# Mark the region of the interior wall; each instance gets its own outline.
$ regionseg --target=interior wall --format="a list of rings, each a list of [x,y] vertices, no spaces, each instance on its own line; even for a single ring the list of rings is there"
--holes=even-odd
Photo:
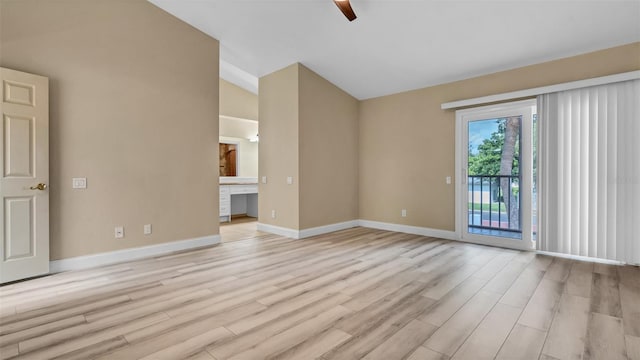
[[[446,102],[620,73],[640,69],[640,42],[627,45],[465,80],[367,100],[360,101],[359,128],[359,213],[361,219],[455,231],[455,185],[445,183],[446,176],[454,177],[455,144],[455,110],[441,110],[440,105]],[[401,217],[401,209],[407,209],[407,217]]]
[[[304,66],[299,65],[299,112],[300,194],[300,229],[304,229],[358,219],[358,100]]]
[[[238,118],[254,120],[258,120],[258,96],[238,86],[223,79],[220,79],[219,85],[220,101],[220,115],[224,115]]]
[[[219,42],[143,0],[116,1],[104,0],[69,1],[21,1],[0,1],[0,66],[50,77],[50,174],[51,260],[218,234],[218,138]],[[71,177],[87,177],[87,190],[71,189]],[[125,226],[125,238],[114,240],[114,226]],[[143,235],[143,224],[153,224],[153,235]]]
[[[233,118],[229,118],[224,116],[220,116],[219,123],[219,135],[222,136],[242,138],[247,139],[258,134],[259,129],[257,121],[244,120]]]
[[[292,229],[299,229],[299,165],[298,146],[299,142],[298,117],[299,113],[298,84],[299,64],[295,64],[260,78],[259,83],[259,132],[260,136],[259,147],[259,177],[267,176],[267,184],[260,182],[259,187],[259,218],[261,223]],[[289,176],[293,178],[292,184],[286,184]],[[271,214],[275,210],[275,219]]]

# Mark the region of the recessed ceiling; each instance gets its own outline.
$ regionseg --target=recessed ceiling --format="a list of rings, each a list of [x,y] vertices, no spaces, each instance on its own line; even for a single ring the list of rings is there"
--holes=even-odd
[[[365,99],[453,81],[634,42],[640,41],[640,1],[554,1],[548,0],[456,1],[350,0],[358,19],[348,22],[332,0],[149,0],[154,4],[220,41],[222,64],[247,73],[245,80],[266,75],[296,62],[300,62],[358,99]]]

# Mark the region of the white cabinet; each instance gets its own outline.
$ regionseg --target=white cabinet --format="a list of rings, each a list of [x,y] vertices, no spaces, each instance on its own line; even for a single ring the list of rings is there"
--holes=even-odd
[[[231,221],[231,214],[245,213],[251,216],[257,216],[257,202],[258,184],[236,184],[222,185],[219,186],[220,190],[220,221]],[[236,204],[235,208],[236,212],[234,213],[232,204]],[[232,202],[232,195],[238,195],[234,199]],[[242,203],[241,209],[239,209],[238,203]]]
[[[219,211],[220,221],[231,221],[231,206],[230,189],[230,185],[220,185]]]
[[[251,184],[247,185],[230,185],[230,193],[233,194],[257,194],[258,190],[258,185],[256,184]]]

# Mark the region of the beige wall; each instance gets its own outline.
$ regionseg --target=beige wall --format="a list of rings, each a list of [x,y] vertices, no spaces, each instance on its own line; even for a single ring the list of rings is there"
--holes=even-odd
[[[358,100],[348,94],[304,66],[299,65],[299,112],[300,214],[300,229],[304,229],[358,219]]]
[[[259,147],[259,176],[267,176],[267,184],[259,183],[259,222],[292,229],[299,229],[299,193],[298,116],[299,112],[298,91],[299,65],[294,64],[259,79],[259,132],[260,136]],[[287,176],[293,176],[293,184],[289,185],[285,182]],[[272,210],[276,210],[276,219],[272,218],[271,214]]]
[[[247,139],[257,134],[259,129],[257,121],[242,120],[235,118],[229,118],[224,116],[220,116],[219,123],[219,135],[222,136],[234,137],[243,138]]]
[[[217,234],[218,200],[217,188],[218,98],[218,42],[143,0],[115,1],[103,0],[64,1],[2,0],[1,5],[0,66],[50,77],[50,133],[51,259],[57,259]],[[71,190],[71,177],[88,177],[87,190]],[[125,225],[125,239],[114,239],[115,225]],[[142,236],[143,224],[153,223],[153,235]]]
[[[268,184],[260,184],[259,195],[259,222],[297,230],[358,219],[358,101],[348,94],[302,65],[295,64],[260,79],[259,110],[260,119],[259,126],[260,140],[259,145],[259,176],[267,176]],[[286,176],[293,176],[293,185],[286,184]],[[271,217],[271,210],[276,210],[276,220]]]
[[[451,83],[383,97],[366,100],[360,103],[359,176],[359,214],[362,219],[448,230],[454,230],[454,185],[445,185],[445,177],[454,175],[455,110],[440,110],[441,103],[464,99],[636,70],[640,69],[640,42],[624,46]],[[407,217],[403,218],[400,214],[402,208],[407,209]]]
[[[258,120],[258,97],[257,95],[242,88],[223,79],[220,79],[219,87],[220,95],[220,115],[224,115],[238,118],[254,120]]]

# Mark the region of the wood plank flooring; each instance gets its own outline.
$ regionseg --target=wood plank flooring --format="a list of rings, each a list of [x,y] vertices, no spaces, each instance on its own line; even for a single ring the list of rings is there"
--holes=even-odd
[[[251,239],[262,235],[266,235],[266,233],[257,230],[257,218],[245,216],[238,216],[234,215],[231,222],[220,222],[220,233],[223,243],[235,241]]]
[[[640,360],[640,268],[603,265],[387,231],[355,228],[302,240],[261,233],[247,239],[201,249],[81,271],[68,272],[0,287],[0,359],[320,359],[324,360],[345,359],[631,359]]]

